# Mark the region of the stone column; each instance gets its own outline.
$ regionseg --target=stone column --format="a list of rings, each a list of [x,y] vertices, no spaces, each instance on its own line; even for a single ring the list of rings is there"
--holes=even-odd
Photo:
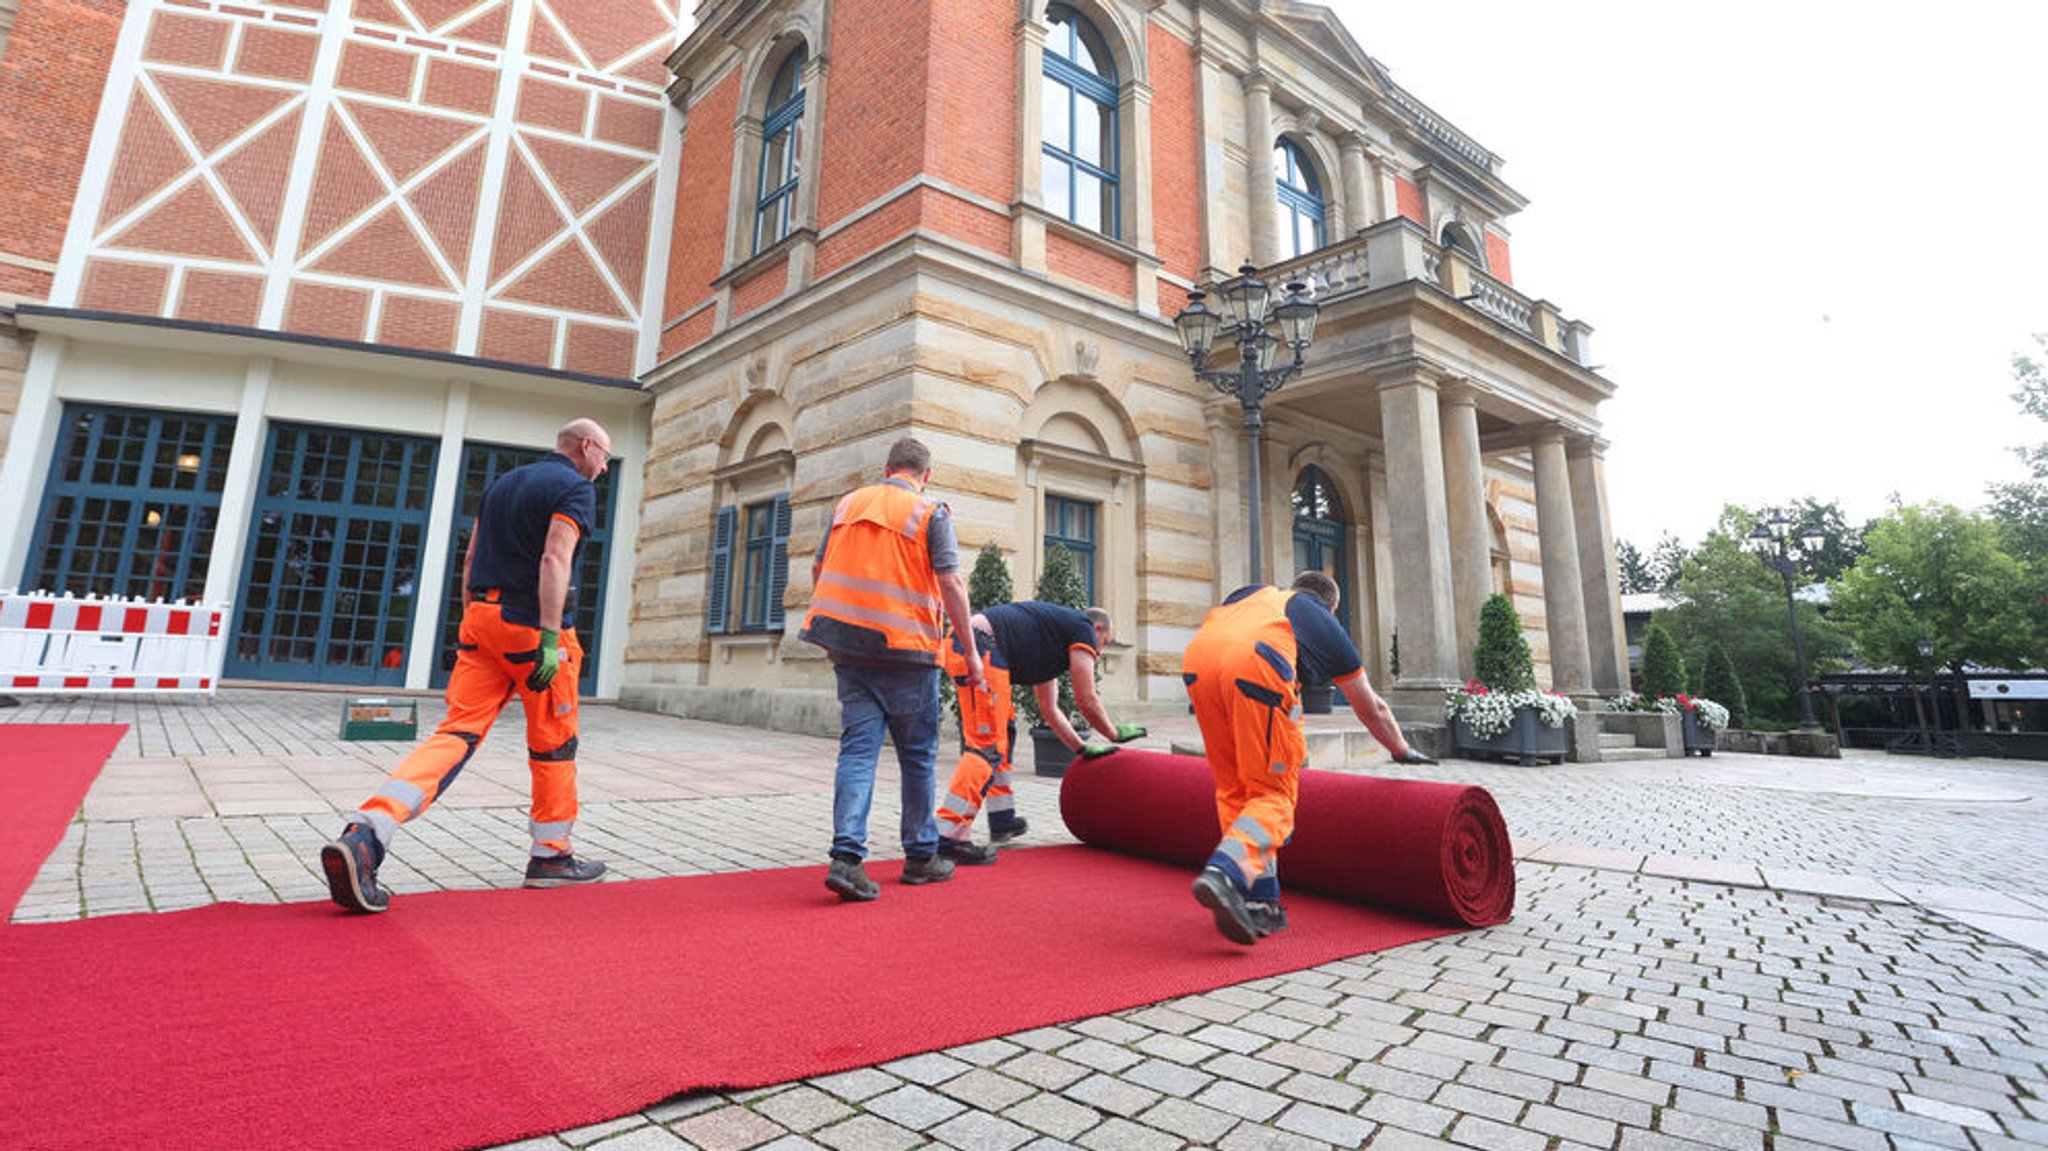
[[[1345,229],[1342,238],[1348,238],[1376,222],[1373,214],[1376,196],[1367,168],[1364,138],[1360,133],[1352,132],[1345,135],[1340,142],[1342,183],[1344,195],[1344,215]],[[1331,237],[1332,242],[1341,237]]]
[[[1456,631],[1452,611],[1451,555],[1437,395],[1434,381],[1426,373],[1411,371],[1379,382],[1384,445],[1387,452],[1389,531],[1394,559],[1395,625],[1402,639],[1403,676],[1395,688],[1403,704],[1418,705],[1436,703],[1442,690],[1457,681]]]
[[[1572,494],[1562,430],[1553,425],[1538,433],[1532,451],[1552,685],[1554,690],[1578,697],[1591,692],[1585,608]]]
[[[1271,79],[1256,71],[1245,79],[1245,145],[1249,159],[1247,182],[1249,207],[1249,233],[1252,263],[1263,268],[1279,259],[1276,210],[1277,182],[1273,159],[1275,141],[1272,116]]]
[[[1220,398],[1210,401],[1203,410],[1209,448],[1213,526],[1213,554],[1215,590],[1212,600],[1220,603],[1221,597],[1242,584],[1250,546],[1246,538],[1247,510],[1243,502],[1243,470],[1239,461],[1243,451],[1242,414],[1235,402]]]
[[[1020,20],[1016,27],[1016,68],[1028,97],[1017,100],[1015,155],[1018,177],[1016,200],[1028,209],[1043,209],[1043,130],[1041,90],[1044,63],[1045,25],[1036,19]],[[1013,212],[1013,243],[1019,269],[1042,276],[1047,271],[1047,248],[1044,218],[1036,211]]]
[[[1604,697],[1619,695],[1629,687],[1629,671],[1616,561],[1604,482],[1604,443],[1589,436],[1567,441],[1566,452],[1575,513],[1576,537],[1586,615],[1592,687]]]
[[[1452,601],[1457,649],[1457,671],[1463,679],[1471,676],[1481,608],[1491,592],[1491,537],[1485,501],[1485,480],[1480,446],[1475,394],[1468,384],[1454,384],[1440,392],[1444,476],[1451,555]]]

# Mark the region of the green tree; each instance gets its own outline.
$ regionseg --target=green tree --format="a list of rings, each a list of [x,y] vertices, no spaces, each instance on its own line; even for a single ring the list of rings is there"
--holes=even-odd
[[[1660,590],[1659,584],[1646,557],[1634,544],[1625,539],[1617,539],[1616,544],[1616,563],[1620,591],[1625,594],[1647,593]]]
[[[2031,472],[2031,480],[1991,486],[1990,515],[2001,527],[2005,549],[2032,569],[2038,585],[2048,583],[2048,441],[2014,448]],[[2048,373],[2040,362],[2021,354],[2013,358],[2013,374],[2019,389],[2011,396],[2025,414],[2048,423]],[[2048,332],[2032,337],[2043,353],[2048,355]],[[2036,602],[2048,610],[2048,594]]]
[[[1089,605],[1077,563],[1072,554],[1063,544],[1055,544],[1046,555],[1045,565],[1038,579],[1036,600],[1082,610]],[[1086,730],[1086,721],[1079,713],[1075,703],[1070,674],[1063,672],[1058,681],[1057,706],[1079,730]],[[1035,692],[1030,687],[1018,687],[1016,691],[1017,711],[1031,727],[1044,726],[1043,717],[1038,708]]]
[[[1853,631],[1859,651],[1873,665],[1905,668],[1920,664],[1917,648],[1922,639],[1934,642],[1936,662],[1959,677],[1967,665],[2018,670],[2039,661],[2048,630],[2038,604],[2039,588],[2027,566],[2003,548],[2001,527],[1989,518],[1939,503],[1897,507],[1872,525],[1866,537],[1867,553],[1831,587],[1834,614]]]
[[[1747,698],[1739,676],[1724,646],[1718,640],[1708,642],[1700,695],[1723,705],[1729,710],[1731,727],[1742,728],[1748,727],[1748,709]]]
[[[1474,678],[1492,690],[1508,692],[1532,689],[1535,685],[1532,653],[1523,632],[1520,618],[1510,599],[1505,594],[1495,593],[1486,600],[1482,607],[1474,651]]]
[[[1642,694],[1652,697],[1676,696],[1685,692],[1685,665],[1675,640],[1661,624],[1653,622],[1647,627],[1643,648]]]
[[[1655,582],[1655,586],[1644,590],[1667,592],[1674,591],[1685,562],[1691,553],[1675,535],[1665,531],[1652,548],[1648,562],[1650,576]]]
[[[1798,722],[1801,712],[1799,675],[1787,615],[1785,589],[1777,572],[1742,545],[1757,522],[1752,514],[1732,505],[1724,507],[1717,525],[1688,558],[1674,589],[1675,606],[1654,617],[1677,641],[1682,651],[1703,660],[1709,643],[1722,643],[1744,686],[1753,727],[1784,727]],[[1810,675],[1844,665],[1852,647],[1846,635],[1823,616],[1810,590],[1803,589],[1795,602]]]
[[[1011,602],[1013,598],[1013,581],[1000,549],[995,542],[991,541],[981,547],[971,571],[968,584],[970,606],[978,612],[991,605]]]

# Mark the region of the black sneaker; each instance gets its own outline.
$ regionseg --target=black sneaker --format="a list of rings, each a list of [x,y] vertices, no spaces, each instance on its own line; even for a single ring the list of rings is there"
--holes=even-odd
[[[937,855],[958,865],[973,866],[996,864],[998,853],[993,846],[976,844],[969,841],[941,840]]]
[[[383,856],[383,849],[371,828],[361,823],[350,823],[339,838],[322,846],[320,862],[327,881],[332,901],[348,910],[364,913],[382,912],[388,908],[389,896],[376,882],[376,870]]]
[[[1192,890],[1199,903],[1212,911],[1216,927],[1226,938],[1243,945],[1254,944],[1259,936],[1243,898],[1226,874],[1217,868],[1208,867],[1193,881]]]
[[[532,858],[527,866],[523,886],[529,888],[549,888],[595,881],[606,872],[606,864],[596,861],[580,860],[572,855]]]
[[[1028,822],[1022,817],[1017,817],[1008,824],[999,828],[991,824],[990,833],[991,842],[999,844],[1023,836],[1028,828]]]
[[[907,859],[901,874],[901,882],[907,885],[919,885],[946,881],[954,876],[955,865],[951,860],[937,855],[920,859]]]
[[[1247,901],[1244,905],[1254,929],[1261,938],[1285,929],[1288,923],[1284,906],[1277,902],[1265,902]]]
[[[879,886],[867,876],[860,861],[835,858],[832,861],[824,884],[844,901],[861,902],[876,900],[880,893]]]

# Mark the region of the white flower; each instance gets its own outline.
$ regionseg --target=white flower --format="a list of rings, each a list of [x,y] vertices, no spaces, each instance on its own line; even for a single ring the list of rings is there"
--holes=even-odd
[[[1552,728],[1562,727],[1575,709],[1569,698],[1559,693],[1528,690],[1513,692],[1492,691],[1475,681],[1447,690],[1444,701],[1444,715],[1447,720],[1462,719],[1476,738],[1491,739],[1506,731],[1512,724],[1517,711],[1523,708],[1533,708],[1542,722]]]

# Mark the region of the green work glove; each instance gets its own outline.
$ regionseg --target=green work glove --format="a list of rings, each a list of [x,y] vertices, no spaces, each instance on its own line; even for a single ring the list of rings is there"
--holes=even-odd
[[[1093,759],[1108,755],[1117,750],[1114,746],[1106,744],[1085,743],[1077,754],[1083,759]]]
[[[534,666],[525,681],[528,689],[534,692],[544,692],[548,690],[559,670],[560,658],[560,633],[556,630],[542,628],[541,633],[541,642],[535,653]]]
[[[1437,760],[1422,752],[1411,747],[1406,752],[1394,758],[1394,762],[1402,764],[1415,765],[1431,765],[1436,764]]]
[[[1131,723],[1119,723],[1116,728],[1113,738],[1116,743],[1123,743],[1142,738],[1148,734],[1144,726]]]

